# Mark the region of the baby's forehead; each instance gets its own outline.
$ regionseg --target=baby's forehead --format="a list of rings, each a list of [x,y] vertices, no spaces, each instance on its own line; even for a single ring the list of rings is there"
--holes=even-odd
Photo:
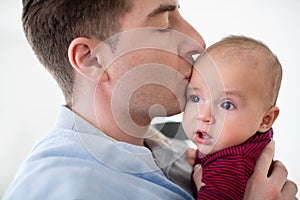
[[[204,78],[205,80],[209,79],[210,80],[215,80],[216,78],[223,79],[226,77],[245,77],[239,80],[241,81],[253,81],[257,82],[257,80],[263,81],[263,80],[267,81],[268,68],[267,64],[262,56],[255,52],[252,53],[248,52],[221,53],[212,53],[209,51],[199,56],[195,62],[192,77],[194,76]],[[247,79],[247,77],[256,77]],[[224,80],[231,81],[228,78]]]
[[[247,65],[252,68],[255,67],[265,68],[268,64],[267,57],[263,53],[252,50],[244,50],[232,48],[230,49],[219,48],[215,48],[209,51],[206,51],[199,56],[198,57],[195,61],[194,66],[196,69],[200,69],[206,66],[214,67],[219,68],[217,67],[221,67],[225,64],[230,63],[240,63],[241,67]],[[229,64],[227,67],[230,66]]]

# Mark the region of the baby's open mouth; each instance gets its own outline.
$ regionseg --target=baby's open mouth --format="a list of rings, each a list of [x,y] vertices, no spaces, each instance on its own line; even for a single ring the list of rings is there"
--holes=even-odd
[[[197,131],[197,134],[199,138],[203,139],[207,139],[211,138],[208,134],[207,132],[203,131]]]

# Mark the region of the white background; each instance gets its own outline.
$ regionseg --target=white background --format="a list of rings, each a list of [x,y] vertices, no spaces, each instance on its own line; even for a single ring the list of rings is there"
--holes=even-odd
[[[251,36],[264,42],[277,54],[283,66],[284,74],[283,81],[278,101],[278,105],[281,110],[280,115],[274,126],[276,146],[275,158],[284,162],[289,171],[289,178],[300,184],[300,146],[299,142],[300,132],[298,128],[300,109],[300,93],[299,89],[300,83],[299,73],[300,63],[300,0],[294,0],[211,0],[207,1],[195,0],[181,0],[181,14],[202,34],[208,46],[226,36],[232,34]],[[36,140],[49,132],[53,125],[60,105],[64,103],[62,95],[58,87],[48,73],[38,62],[26,41],[21,26],[21,1],[13,0],[8,1],[0,0],[0,53],[1,59],[0,88],[0,197],[11,181],[21,163],[25,159]],[[179,116],[171,119],[179,120]]]

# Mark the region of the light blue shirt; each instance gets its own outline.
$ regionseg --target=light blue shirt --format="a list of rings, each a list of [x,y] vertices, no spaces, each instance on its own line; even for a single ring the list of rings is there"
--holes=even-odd
[[[172,182],[167,179],[155,162],[151,152],[148,148],[137,146],[122,142],[116,142],[112,140],[74,113],[65,107],[63,107],[58,120],[56,127],[48,136],[37,143],[28,158],[18,172],[14,180],[4,195],[3,199],[35,199],[39,200],[44,199],[86,199],[90,200],[97,199],[128,199],[132,200],[137,199],[150,200],[165,199],[192,199],[192,197],[182,189]]]

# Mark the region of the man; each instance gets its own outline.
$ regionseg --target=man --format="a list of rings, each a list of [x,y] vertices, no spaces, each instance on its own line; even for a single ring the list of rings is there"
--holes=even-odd
[[[63,107],[55,129],[44,139],[37,144],[6,193],[4,199],[124,199],[191,199],[191,196],[176,184],[180,184],[178,177],[173,176],[174,170],[180,172],[178,163],[182,161],[169,140],[149,127],[152,118],[159,116],[168,116],[181,112],[185,104],[184,91],[190,77],[193,63],[192,55],[201,53],[205,46],[203,39],[180,15],[178,11],[179,6],[177,0],[109,0],[64,0],[56,1],[24,0],[23,25],[28,40],[40,60],[52,74],[62,89],[68,106]],[[268,179],[267,174],[274,151],[272,144],[265,149],[257,164],[256,170],[248,184],[245,199],[288,198],[294,197],[297,191],[295,184],[286,180],[287,174],[285,167],[279,162],[275,163],[273,171]],[[173,172],[170,167],[174,167]]]

